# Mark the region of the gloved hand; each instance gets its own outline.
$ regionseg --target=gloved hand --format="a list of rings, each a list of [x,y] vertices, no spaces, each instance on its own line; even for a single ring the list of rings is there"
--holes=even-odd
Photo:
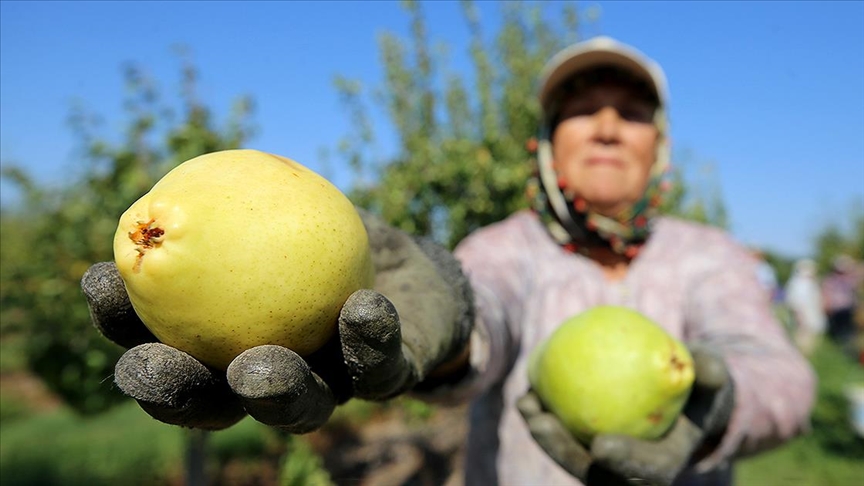
[[[414,238],[390,226],[365,211],[359,211],[369,234],[376,275],[375,289],[361,289],[350,296],[342,307],[335,336],[321,349],[304,358],[284,347],[266,344],[248,350],[236,357],[225,371],[210,368],[184,352],[159,342],[145,327],[133,309],[114,262],[104,262],[93,265],[82,278],[82,288],[87,299],[93,324],[104,336],[127,349],[115,366],[115,383],[126,394],[136,399],[144,410],[158,420],[175,425],[212,430],[229,427],[248,414],[266,424],[297,434],[312,431],[325,423],[336,406],[353,397],[380,401],[410,390],[425,379],[433,369],[459,355],[466,347],[473,323],[472,291],[457,262],[448,251],[428,240]]]
[[[527,423],[532,436],[548,455],[566,470],[589,486],[637,484],[670,485],[685,467],[692,463],[700,446],[708,439],[714,438],[724,430],[730,418],[734,403],[734,384],[721,357],[702,347],[690,349],[694,359],[695,383],[683,412],[665,435],[657,440],[642,440],[622,435],[596,435],[588,448],[583,446],[564,426],[560,420],[544,408],[537,395],[531,389],[517,402],[517,407]]]

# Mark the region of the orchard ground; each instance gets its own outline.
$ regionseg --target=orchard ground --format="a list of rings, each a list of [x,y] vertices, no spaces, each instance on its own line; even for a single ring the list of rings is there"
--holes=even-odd
[[[248,419],[227,430],[209,434],[206,444],[206,474],[214,485],[424,485],[459,486],[467,407],[443,408],[402,397],[386,404],[352,401],[340,408],[322,430],[293,438]],[[77,415],[35,378],[17,364],[7,341],[0,350],[8,352],[0,377],[0,482],[3,486],[81,484],[184,485],[184,447],[190,436],[187,430],[155,422],[131,401],[89,418]],[[864,439],[855,435],[849,422],[849,406],[844,392],[851,383],[864,383],[864,367],[829,343],[822,343],[810,358],[820,378],[817,404],[812,415],[813,431],[767,453],[740,461],[736,471],[736,484],[743,486],[857,486],[864,475]]]

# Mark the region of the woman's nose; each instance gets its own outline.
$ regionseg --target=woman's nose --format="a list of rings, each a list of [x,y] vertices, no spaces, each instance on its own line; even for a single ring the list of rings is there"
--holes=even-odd
[[[617,110],[613,107],[609,106],[605,106],[595,113],[593,117],[595,124],[595,137],[600,141],[607,143],[618,142],[620,124],[622,120]]]

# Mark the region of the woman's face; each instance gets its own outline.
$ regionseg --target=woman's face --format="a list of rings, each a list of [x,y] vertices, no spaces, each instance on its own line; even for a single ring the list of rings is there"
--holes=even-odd
[[[589,209],[611,217],[630,207],[642,197],[650,176],[650,171],[656,157],[660,134],[653,122],[655,105],[625,85],[604,84],[590,87],[564,101],[559,124],[552,135],[554,167],[566,190],[585,200]]]

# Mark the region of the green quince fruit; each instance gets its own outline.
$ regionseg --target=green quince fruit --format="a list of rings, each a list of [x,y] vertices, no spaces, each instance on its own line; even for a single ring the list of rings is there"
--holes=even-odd
[[[647,317],[631,309],[613,306],[603,306],[590,309],[565,321],[529,356],[529,381],[546,408],[556,415],[579,440],[587,445],[596,434],[623,434],[645,439],[656,439],[665,433],[680,413],[687,399],[694,380],[693,359],[684,345]]]

